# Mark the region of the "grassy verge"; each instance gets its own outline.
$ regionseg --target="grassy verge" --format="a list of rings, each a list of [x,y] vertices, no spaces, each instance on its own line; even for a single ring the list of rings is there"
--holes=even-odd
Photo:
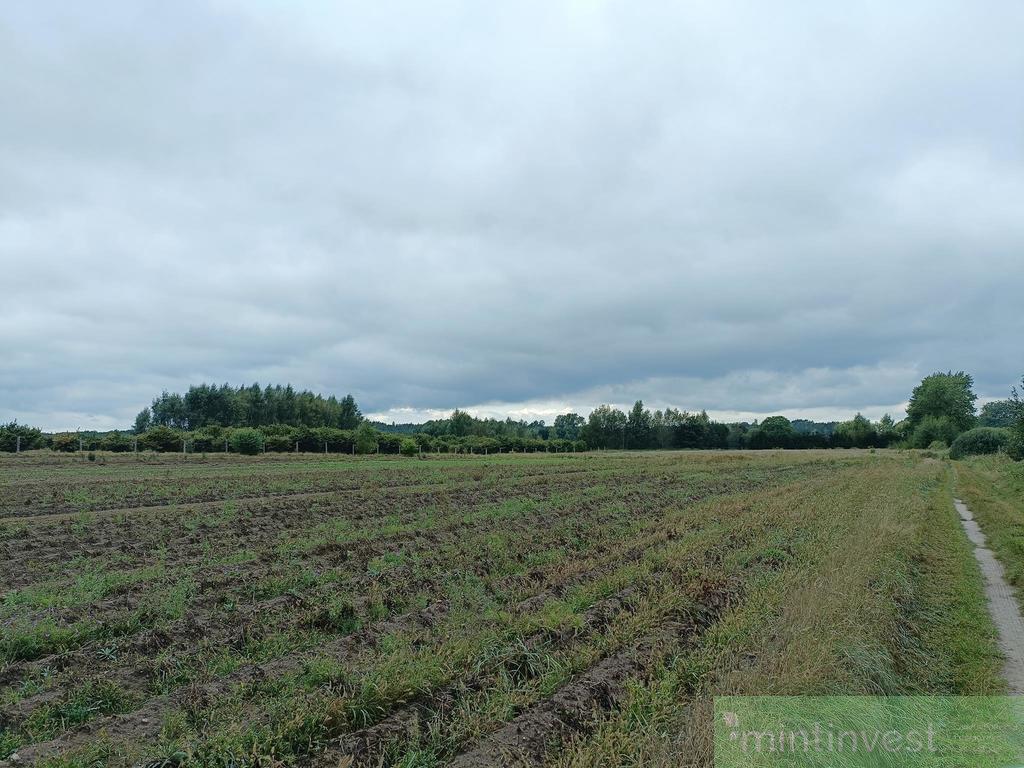
[[[957,493],[971,510],[986,536],[989,545],[1003,565],[1009,582],[1014,589],[1019,602],[1024,603],[1024,462],[1014,462],[1003,455],[975,457],[953,463]]]

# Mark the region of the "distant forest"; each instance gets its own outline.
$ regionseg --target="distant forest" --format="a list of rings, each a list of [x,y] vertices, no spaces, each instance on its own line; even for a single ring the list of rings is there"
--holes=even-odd
[[[308,391],[296,391],[291,385],[245,386],[199,384],[182,394],[163,392],[137,415],[132,431],[46,433],[15,422],[0,426],[0,452],[47,447],[62,451],[95,450],[125,451],[140,450],[199,452],[232,450],[243,453],[278,451],[382,453],[537,451],[577,451],[599,449],[663,449],[878,448],[891,446],[951,450],[951,454],[1005,451],[1015,458],[1024,456],[1024,406],[1015,388],[1010,398],[986,403],[976,416],[972,377],[962,371],[928,375],[912,392],[906,419],[897,423],[887,415],[875,423],[858,413],[846,422],[819,422],[773,415],[759,422],[723,423],[710,418],[706,412],[689,412],[671,408],[651,411],[639,399],[628,412],[603,404],[584,417],[576,413],[561,414],[549,425],[541,420],[479,419],[458,408],[449,417],[418,424],[389,424],[365,420],[353,396],[327,397]]]

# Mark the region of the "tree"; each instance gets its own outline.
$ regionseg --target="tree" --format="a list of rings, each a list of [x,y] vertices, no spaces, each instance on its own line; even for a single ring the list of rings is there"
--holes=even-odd
[[[362,420],[362,415],[352,395],[349,394],[342,398],[338,405],[337,427],[343,429],[354,429],[359,425]]]
[[[419,452],[419,447],[416,441],[410,438],[402,438],[400,445],[400,453],[404,456],[416,456]]]
[[[973,378],[968,373],[960,372],[935,373],[925,378],[913,391],[907,410],[907,419],[913,432],[927,418],[946,419],[958,433],[971,428],[975,423],[975,402],[977,397],[973,391]]]
[[[470,434],[473,427],[473,417],[466,412],[456,409],[451,415],[449,422],[449,434],[456,436],[465,436]]]
[[[1024,413],[1020,407],[1020,403],[1012,398],[988,402],[984,404],[981,409],[978,421],[980,426],[989,427],[1013,427],[1020,419]]]
[[[141,434],[149,429],[152,423],[151,413],[149,408],[144,408],[137,416],[134,423],[133,432],[137,435]]]
[[[173,452],[182,450],[182,436],[178,431],[167,426],[158,425],[151,428],[146,432],[139,436],[139,444],[141,448],[162,452]]]
[[[586,423],[585,419],[577,413],[572,412],[556,416],[554,422],[554,431],[557,438],[574,441],[578,439],[583,428]]]
[[[1016,424],[1012,429],[1011,436],[1006,450],[1008,455],[1016,461],[1024,460],[1024,402],[1022,400],[1019,392],[1015,386],[1012,391],[1012,400],[1015,405],[1018,415],[1018,419]],[[1024,378],[1022,378],[1021,386],[1024,390]]]
[[[791,423],[785,416],[773,416],[767,418],[758,426],[752,432],[749,439],[749,448],[785,448],[791,446],[795,433]]]
[[[917,448],[929,448],[935,443],[940,443],[949,446],[963,430],[959,429],[956,423],[948,416],[940,416],[928,415],[923,418],[913,430],[910,437],[911,446]]]
[[[899,436],[898,428],[891,416],[887,413],[882,417],[877,426],[877,432],[880,445],[882,447],[888,446],[896,442]]]
[[[627,419],[627,447],[634,448],[647,448],[651,446],[653,435],[653,420],[650,411],[645,409],[642,400],[637,400],[634,405]]]
[[[582,437],[591,448],[613,448],[622,447],[624,441],[627,418],[623,412],[608,405],[601,405],[590,414],[586,425],[582,431]]]
[[[877,430],[868,419],[858,412],[852,420],[840,423],[836,428],[835,433],[836,442],[843,447],[853,447],[858,448],[873,447],[879,442]]]
[[[378,434],[369,423],[364,422],[356,429],[355,440],[355,449],[357,453],[364,454],[368,454],[376,452],[378,448]]]
[[[14,452],[19,449],[19,437],[20,439],[20,450],[27,450],[44,446],[43,434],[39,429],[20,424],[13,420],[9,424],[0,425],[0,451]]]

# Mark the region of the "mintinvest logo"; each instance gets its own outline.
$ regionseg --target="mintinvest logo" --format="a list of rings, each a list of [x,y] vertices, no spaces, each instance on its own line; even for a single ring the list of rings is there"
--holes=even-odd
[[[1013,697],[723,697],[715,700],[715,765],[719,768],[738,766],[919,766],[988,768],[1024,765],[1024,702]]]

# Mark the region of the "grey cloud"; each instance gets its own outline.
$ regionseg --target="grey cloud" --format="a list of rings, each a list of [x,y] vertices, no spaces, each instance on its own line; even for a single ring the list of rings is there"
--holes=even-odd
[[[472,406],[509,413],[546,413],[551,403],[584,407],[634,399],[735,413],[817,408],[843,417],[854,410],[900,406],[921,374],[952,367],[974,371],[982,394],[1001,397],[1021,374],[1024,219],[1024,102],[1017,98],[1024,60],[1018,37],[1024,12],[1016,3],[870,3],[849,7],[798,4],[569,2],[513,4],[132,3],[107,2],[75,7],[37,2],[0,11],[0,270],[7,300],[0,332],[0,419],[15,417],[51,427],[124,425],[153,394],[199,381],[285,381],[322,391],[351,392],[373,413]]]

